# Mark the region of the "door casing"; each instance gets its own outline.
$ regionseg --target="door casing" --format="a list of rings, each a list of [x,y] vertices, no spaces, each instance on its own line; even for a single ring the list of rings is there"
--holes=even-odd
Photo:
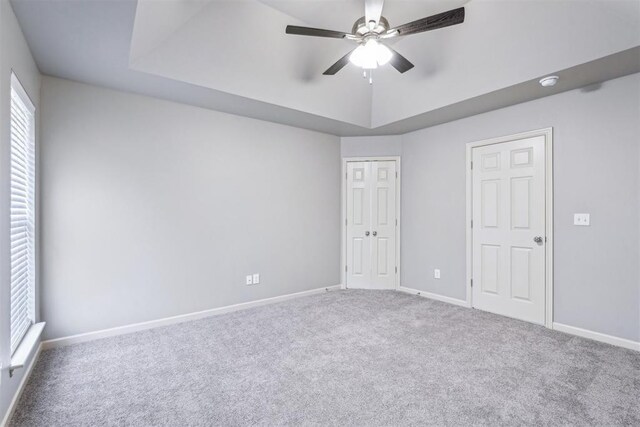
[[[394,284],[397,291],[400,286],[400,276],[401,272],[400,265],[400,243],[401,217],[400,213],[401,201],[401,160],[400,156],[385,156],[381,157],[346,157],[342,159],[341,193],[341,288],[346,290],[346,267],[347,263],[346,248],[347,233],[346,232],[347,205],[346,201],[347,193],[347,162],[354,162],[381,161],[395,161],[396,165],[396,171],[398,175],[396,182],[396,216],[398,223],[395,231],[396,235],[395,259],[397,268]]]
[[[553,321],[553,201],[553,131],[552,127],[543,129],[467,143],[466,148],[466,248],[467,252],[466,267],[466,301],[468,307],[472,307],[472,294],[473,262],[473,238],[471,222],[473,218],[473,197],[472,190],[473,186],[472,163],[472,152],[473,148],[539,136],[543,136],[545,140],[545,217],[547,242],[545,246],[545,327],[552,328]]]

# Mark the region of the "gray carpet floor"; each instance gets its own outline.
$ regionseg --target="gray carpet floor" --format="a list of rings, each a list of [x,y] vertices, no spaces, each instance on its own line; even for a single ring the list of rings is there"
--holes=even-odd
[[[162,426],[209,425],[230,426],[253,425],[640,425],[640,353],[556,332],[519,321],[392,291],[348,291],[337,291],[152,330],[43,351],[12,420],[13,426],[76,426],[99,425]]]

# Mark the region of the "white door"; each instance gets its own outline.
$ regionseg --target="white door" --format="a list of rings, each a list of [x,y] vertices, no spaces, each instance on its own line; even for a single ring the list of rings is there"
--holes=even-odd
[[[472,301],[475,308],[539,324],[545,323],[545,159],[545,136],[538,136],[518,140],[473,148],[473,186],[472,190],[473,204],[473,275]]]
[[[346,284],[348,288],[395,289],[397,269],[396,262],[396,229],[397,225],[396,210],[396,186],[397,178],[395,161],[365,161],[361,162],[347,162],[346,233]]]
[[[346,232],[347,239],[346,246],[347,264],[346,269],[347,286],[353,288],[365,288],[369,287],[371,276],[371,181],[370,162],[347,162],[347,196],[346,201],[347,205]]]

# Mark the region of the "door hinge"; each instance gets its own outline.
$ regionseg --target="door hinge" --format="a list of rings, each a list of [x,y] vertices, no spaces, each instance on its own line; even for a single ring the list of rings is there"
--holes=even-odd
[[[345,219],[345,226],[348,225],[348,219]]]
[[[395,270],[396,275],[398,272],[398,268],[396,265]]]
[[[470,280],[471,286],[472,288],[473,286],[473,279]]]
[[[473,220],[471,220],[471,228],[473,228]]]
[[[345,266],[345,272],[349,271],[348,270],[348,266],[346,264]]]
[[[398,224],[398,219],[395,220],[396,228]]]
[[[395,175],[397,179],[398,177],[398,173],[396,170]]]
[[[473,170],[473,160],[472,162],[471,160],[470,165],[471,170]]]

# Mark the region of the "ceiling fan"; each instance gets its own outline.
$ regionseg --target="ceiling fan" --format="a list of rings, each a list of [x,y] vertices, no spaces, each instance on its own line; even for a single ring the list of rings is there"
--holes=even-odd
[[[410,35],[463,23],[465,16],[465,9],[462,7],[407,23],[396,27],[390,27],[389,23],[382,13],[384,0],[365,0],[365,16],[357,20],[354,24],[351,33],[290,25],[286,27],[286,34],[343,39],[355,42],[359,45],[344,56],[325,71],[323,75],[334,75],[350,62],[364,70],[364,75],[379,66],[389,63],[402,74],[414,67],[412,63],[396,51],[381,42],[392,38]],[[372,82],[370,72],[370,83]]]

